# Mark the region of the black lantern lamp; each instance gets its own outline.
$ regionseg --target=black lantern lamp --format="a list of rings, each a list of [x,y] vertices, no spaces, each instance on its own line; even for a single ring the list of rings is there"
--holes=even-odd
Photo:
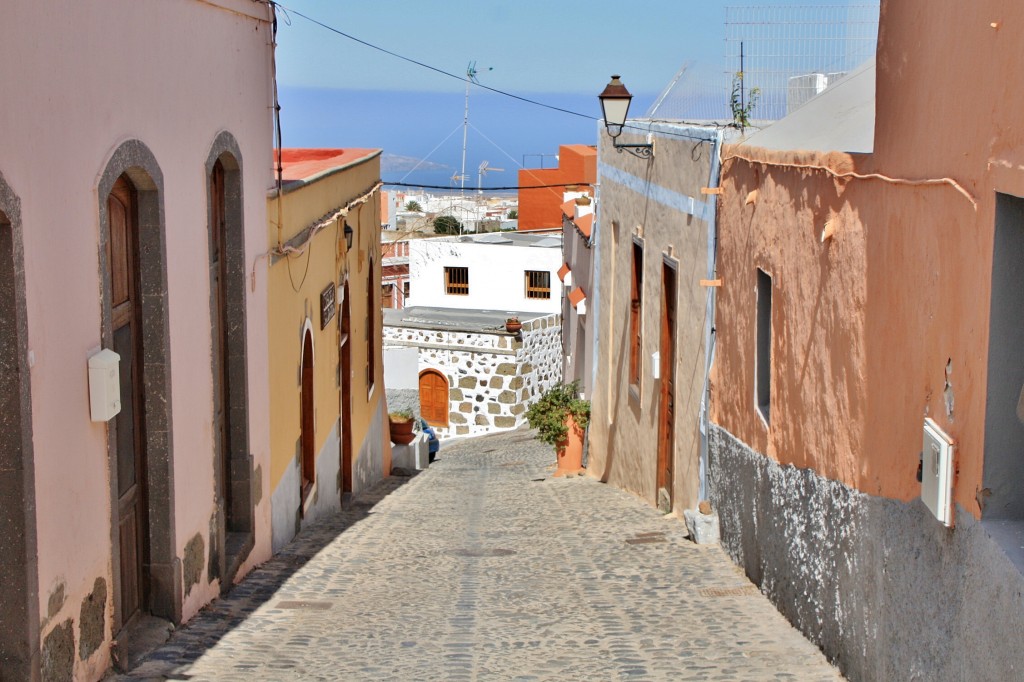
[[[344,223],[344,227],[343,231],[347,250],[351,250],[353,241],[354,231],[349,225],[346,220]]]
[[[649,159],[653,157],[654,147],[653,143],[641,144],[619,144],[616,139],[621,135],[627,116],[632,96],[621,81],[619,75],[613,75],[611,80],[602,93],[598,96],[601,103],[603,115],[607,131],[612,140],[613,145],[620,153],[625,150],[640,158]]]

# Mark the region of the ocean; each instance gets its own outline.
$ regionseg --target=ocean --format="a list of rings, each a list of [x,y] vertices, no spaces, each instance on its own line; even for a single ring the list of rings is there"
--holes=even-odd
[[[282,87],[280,91],[283,145],[287,147],[364,147],[384,149],[382,178],[386,183],[403,182],[415,185],[460,189],[459,174],[462,164],[463,128],[465,93],[403,92]],[[469,125],[466,146],[466,189],[475,189],[480,178],[478,169],[485,160],[493,170],[482,176],[484,188],[516,186],[518,168],[555,168],[559,144],[596,144],[601,110],[596,94],[515,94],[592,117],[586,118],[544,108],[475,88],[470,93]],[[631,111],[635,116],[644,114],[657,93],[636,94]],[[411,171],[419,159],[429,162]]]

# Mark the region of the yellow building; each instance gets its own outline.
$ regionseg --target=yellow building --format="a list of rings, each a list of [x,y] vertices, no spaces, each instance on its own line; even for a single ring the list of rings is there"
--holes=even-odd
[[[268,202],[270,256],[268,307],[269,320],[272,543],[274,552],[288,543],[303,524],[340,507],[345,498],[381,479],[391,468],[381,354],[380,179],[380,149],[286,149],[282,151],[280,188],[271,189]]]

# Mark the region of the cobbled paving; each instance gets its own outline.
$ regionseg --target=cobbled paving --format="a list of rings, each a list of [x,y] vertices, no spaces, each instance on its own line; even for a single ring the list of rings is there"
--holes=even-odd
[[[450,444],[428,470],[410,478],[390,477],[356,499],[352,507],[302,532],[294,542],[180,629],[123,680],[605,680],[842,680],[837,670],[757,591],[720,548],[693,545],[679,519],[665,516],[631,495],[587,477],[552,479],[553,450],[524,430]]]

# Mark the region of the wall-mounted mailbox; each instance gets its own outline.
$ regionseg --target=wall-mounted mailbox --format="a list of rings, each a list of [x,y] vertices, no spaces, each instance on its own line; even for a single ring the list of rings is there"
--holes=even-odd
[[[953,524],[952,507],[952,499],[954,476],[954,442],[931,418],[925,419],[921,472],[922,487],[921,492],[921,499],[939,521],[948,527]]]
[[[108,421],[118,414],[121,409],[119,377],[119,364],[120,356],[115,352],[109,349],[103,349],[88,358],[89,385],[91,420],[95,422],[103,422]]]

